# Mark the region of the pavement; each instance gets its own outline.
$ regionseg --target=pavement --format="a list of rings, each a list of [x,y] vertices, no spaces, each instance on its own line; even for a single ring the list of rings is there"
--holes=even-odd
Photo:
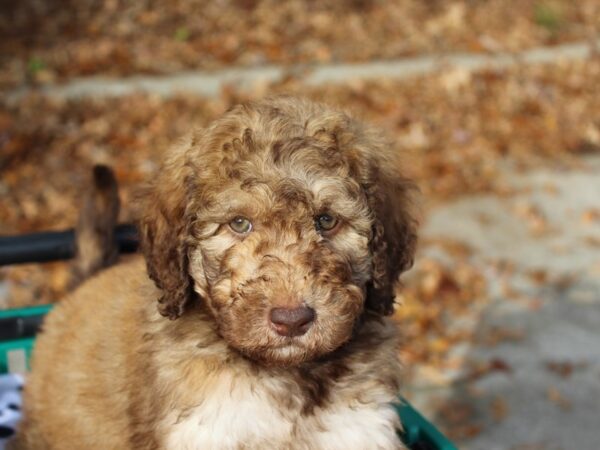
[[[477,341],[460,350],[469,360],[492,361],[498,368],[467,383],[457,380],[438,386],[417,386],[412,399],[418,408],[433,415],[442,398],[446,404],[468,411],[465,421],[472,423],[472,435],[456,443],[464,450],[571,450],[597,450],[600,446],[600,158],[585,158],[577,169],[549,168],[518,174],[513,170],[507,171],[507,180],[514,193],[507,195],[476,195],[432,208],[422,231],[424,238],[446,239],[463,243],[473,248],[471,262],[482,269],[489,284],[489,301],[471,325],[478,336],[488,336],[495,330],[509,330],[515,338],[502,340],[496,345]],[[442,423],[445,419],[434,415],[434,422]]]

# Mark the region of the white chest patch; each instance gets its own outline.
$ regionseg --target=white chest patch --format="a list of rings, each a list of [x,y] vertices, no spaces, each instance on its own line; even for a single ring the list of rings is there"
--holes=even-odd
[[[230,376],[224,376],[203,398],[199,399],[197,405],[186,412],[174,411],[165,420],[164,425],[167,432],[165,448],[171,450],[196,450],[253,448],[255,444],[266,441],[281,445],[288,439],[292,431],[292,423],[284,418],[269,400],[267,393],[263,388],[250,386],[248,382],[232,380]]]
[[[367,450],[371,449],[394,450],[403,448],[396,434],[398,419],[392,407],[387,405],[362,404],[348,405],[334,403],[325,409],[316,409],[313,414],[302,415],[299,410],[286,409],[285,404],[293,404],[293,393],[281,391],[281,400],[277,401],[264,385],[229,379],[225,376],[216,383],[213,389],[186,412],[174,410],[163,422],[165,433],[164,448],[170,450],[236,450],[240,449],[281,450]],[[261,380],[265,383],[270,380]]]

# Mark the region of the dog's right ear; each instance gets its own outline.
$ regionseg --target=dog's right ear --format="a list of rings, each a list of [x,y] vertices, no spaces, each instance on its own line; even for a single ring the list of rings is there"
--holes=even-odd
[[[190,146],[189,141],[182,145],[172,149],[156,175],[148,185],[140,191],[137,216],[141,242],[141,248],[146,260],[148,274],[162,292],[158,307],[161,314],[171,319],[176,319],[182,314],[186,305],[194,295],[192,282],[188,270],[187,244],[188,222],[186,216],[187,194],[186,183],[189,178],[189,169],[186,165],[186,151]]]

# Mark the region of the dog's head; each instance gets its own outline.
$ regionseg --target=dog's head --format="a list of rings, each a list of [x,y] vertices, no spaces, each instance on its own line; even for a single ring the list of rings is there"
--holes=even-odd
[[[238,106],[170,152],[159,173],[145,192],[140,223],[143,248],[150,276],[163,293],[158,305],[162,314],[176,320],[191,301],[204,302],[227,343],[249,357],[268,364],[295,365],[331,352],[348,340],[365,308],[385,315],[393,311],[394,286],[400,273],[411,265],[415,243],[415,223],[410,213],[411,184],[402,177],[399,157],[380,135],[341,113],[307,101],[287,98],[275,99]]]

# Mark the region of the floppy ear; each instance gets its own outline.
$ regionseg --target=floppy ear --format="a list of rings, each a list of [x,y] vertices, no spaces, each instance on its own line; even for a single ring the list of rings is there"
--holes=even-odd
[[[374,183],[367,189],[368,200],[374,216],[374,221],[370,246],[373,264],[373,276],[368,288],[366,304],[367,308],[384,315],[392,315],[394,304],[394,290],[400,274],[412,267],[414,254],[417,240],[416,229],[417,224],[412,213],[411,197],[416,187],[398,173],[384,169],[373,168]]]
[[[158,301],[158,307],[161,314],[171,319],[177,319],[183,312],[185,306],[195,294],[192,288],[192,283],[188,270],[187,240],[189,225],[189,221],[186,215],[187,195],[186,184],[190,178],[189,174],[190,170],[186,163],[186,151],[190,146],[189,141],[179,147],[173,148],[161,167],[159,172],[148,185],[141,191],[138,216],[138,224],[141,240],[141,247],[146,260],[148,274],[162,293]]]
[[[373,218],[371,238],[369,245],[372,258],[373,271],[372,278],[367,286],[366,308],[384,315],[392,315],[394,304],[394,291],[400,274],[412,267],[417,238],[416,232],[417,222],[413,215],[412,198],[417,186],[403,176],[403,159],[398,152],[378,131],[364,127],[344,114],[338,113],[327,118],[329,123],[325,126],[319,123],[313,125],[312,135],[336,146],[347,154],[349,166],[349,172],[358,178],[364,190]]]

